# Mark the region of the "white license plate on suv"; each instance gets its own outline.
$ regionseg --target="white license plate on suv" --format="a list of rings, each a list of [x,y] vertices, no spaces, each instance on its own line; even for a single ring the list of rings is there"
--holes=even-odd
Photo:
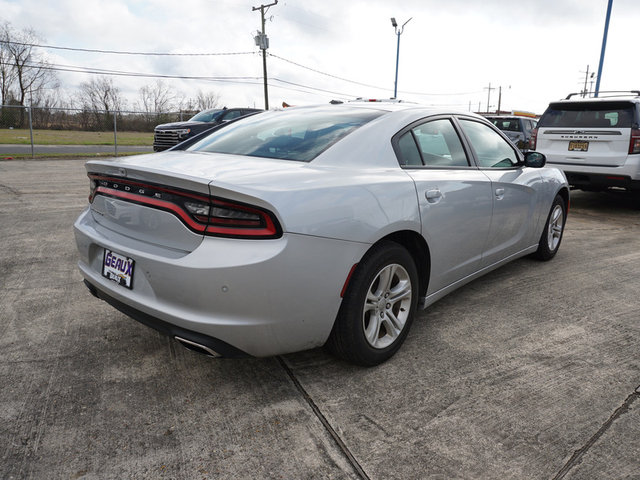
[[[131,289],[134,269],[134,260],[130,258],[107,249],[105,249],[104,254],[102,272],[103,276],[127,288]]]

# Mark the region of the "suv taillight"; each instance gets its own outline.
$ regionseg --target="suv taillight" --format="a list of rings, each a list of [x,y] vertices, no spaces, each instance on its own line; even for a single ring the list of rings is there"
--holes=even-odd
[[[134,181],[117,177],[109,177],[96,174],[89,174],[90,182],[90,204],[98,194],[173,213],[188,228],[194,232],[206,235],[236,238],[257,239],[279,238],[282,234],[282,230],[275,216],[270,212],[259,207],[179,189]]]
[[[537,127],[532,130],[531,136],[529,142],[529,147],[527,147],[531,150],[535,150],[536,149],[537,139],[538,129]]]
[[[640,129],[632,129],[631,134],[631,136],[628,153],[631,154],[635,154],[640,153]]]

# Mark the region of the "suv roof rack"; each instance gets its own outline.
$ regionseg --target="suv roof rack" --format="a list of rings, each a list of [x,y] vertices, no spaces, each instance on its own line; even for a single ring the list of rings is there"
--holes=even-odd
[[[631,93],[635,96],[640,96],[640,90],[626,90],[622,91],[602,91],[598,93],[613,94],[627,94]],[[577,95],[581,95],[585,92],[580,92],[578,93],[571,93],[564,99],[566,100],[570,99],[573,96]],[[625,96],[623,95],[609,95],[612,96]],[[593,98],[601,98],[599,97],[590,97]]]

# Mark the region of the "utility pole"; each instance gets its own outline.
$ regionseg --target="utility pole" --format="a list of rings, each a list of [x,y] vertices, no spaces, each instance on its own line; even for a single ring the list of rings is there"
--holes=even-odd
[[[608,6],[606,16],[604,32],[601,53],[595,90],[594,97],[598,97],[599,92],[604,60],[609,24],[612,6],[613,0],[608,0]]]
[[[502,88],[503,87],[499,86],[499,92],[498,107],[496,113],[499,114],[500,114],[501,108],[501,104]],[[507,89],[511,89],[511,85],[507,86]]]
[[[488,93],[487,108],[486,112],[489,113],[490,105],[490,95],[492,90],[494,90],[496,89],[491,87],[491,83],[489,83],[488,87],[485,87],[483,88],[488,90]]]
[[[261,10],[261,27],[262,25],[261,33],[254,38],[257,46],[259,46],[262,51],[263,57],[263,70],[264,88],[265,110],[269,109],[268,95],[267,78],[266,51],[269,46],[268,38],[265,33],[265,12],[272,6],[277,4],[279,0],[274,0],[274,2],[266,5],[262,5],[259,7],[252,7],[252,11]]]
[[[589,73],[589,65],[587,65],[587,69],[585,73],[585,76],[584,85],[582,98],[586,97],[587,93],[587,84]]]

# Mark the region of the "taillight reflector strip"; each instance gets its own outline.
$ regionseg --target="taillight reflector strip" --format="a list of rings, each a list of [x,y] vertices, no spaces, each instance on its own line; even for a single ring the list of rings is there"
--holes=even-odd
[[[340,297],[343,298],[349,285],[351,279],[355,271],[358,264],[356,262],[351,268],[346,278],[341,291],[340,293]]]
[[[240,238],[263,239],[280,237],[282,233],[279,224],[271,212],[260,208],[229,200],[206,196],[202,194],[114,177],[89,174],[91,184],[90,203],[99,194],[170,212],[180,219],[184,225],[195,232],[207,235]]]

